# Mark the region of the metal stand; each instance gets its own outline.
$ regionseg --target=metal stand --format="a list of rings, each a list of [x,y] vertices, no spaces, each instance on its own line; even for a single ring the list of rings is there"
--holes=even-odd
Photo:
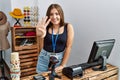
[[[57,75],[57,73],[55,71],[55,65],[52,66],[51,74],[49,74],[49,80],[55,80],[55,78],[57,78],[61,79],[61,76]]]
[[[20,19],[14,18],[16,20],[16,24],[15,22],[14,26],[21,26],[20,21],[19,23]]]
[[[9,79],[5,76],[4,67],[4,62],[2,54],[2,51],[0,51],[0,57],[1,55],[0,64],[1,70],[2,76],[1,74],[0,80],[7,80]]]
[[[57,78],[61,79],[61,76],[57,75],[57,73],[55,71],[55,67],[56,63],[58,63],[59,62],[57,58],[53,56],[52,57],[51,55],[50,60],[48,67],[51,68],[51,73],[49,75],[49,80],[55,80],[55,78]]]
[[[106,66],[107,62],[106,64],[107,57],[105,56],[100,56],[99,60],[102,62],[99,68],[93,67],[93,70],[96,71],[104,71],[108,68]]]

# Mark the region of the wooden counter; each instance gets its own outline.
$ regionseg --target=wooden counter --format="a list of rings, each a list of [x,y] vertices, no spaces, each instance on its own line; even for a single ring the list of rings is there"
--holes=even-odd
[[[119,80],[118,79],[118,68],[115,66],[108,64],[107,65],[107,70],[103,71],[94,71],[90,68],[85,70],[84,73],[85,74],[81,77],[77,77],[72,80]],[[64,75],[60,72],[57,74],[59,75],[63,78],[61,79],[56,78],[55,80],[70,80],[72,79],[70,79]],[[33,77],[34,76],[36,75],[32,75],[33,76],[22,77],[21,80],[34,80]],[[43,74],[46,78],[46,80],[50,80],[48,78],[48,74]],[[35,74],[37,75],[39,74]]]

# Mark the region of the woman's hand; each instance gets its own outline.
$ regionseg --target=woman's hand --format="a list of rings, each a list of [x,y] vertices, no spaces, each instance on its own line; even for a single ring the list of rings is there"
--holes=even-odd
[[[36,27],[36,29],[37,35],[42,37],[43,38],[46,34],[46,28],[50,22],[50,18],[49,20],[47,16],[43,18],[42,19],[41,21],[40,19]]]
[[[55,68],[55,72],[61,72],[64,67],[64,66],[61,65]]]

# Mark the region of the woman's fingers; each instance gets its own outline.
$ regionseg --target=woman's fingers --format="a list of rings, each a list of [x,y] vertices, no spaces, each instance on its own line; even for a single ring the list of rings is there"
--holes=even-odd
[[[36,26],[37,27],[39,27],[41,24],[41,20],[39,20]]]
[[[42,18],[41,24],[45,25],[48,18],[46,15],[44,18]]]
[[[46,28],[49,23],[50,23],[51,19],[48,19],[48,20],[45,25]]]
[[[49,20],[47,16],[38,21],[36,28],[37,27],[42,27],[46,29],[47,25],[49,24],[51,20],[50,19]]]
[[[57,72],[60,72],[63,68],[63,66],[59,66],[55,68],[56,73]]]

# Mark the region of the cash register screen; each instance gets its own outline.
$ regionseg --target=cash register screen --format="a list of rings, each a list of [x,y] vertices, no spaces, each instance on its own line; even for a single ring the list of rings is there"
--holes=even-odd
[[[104,40],[94,41],[90,54],[89,59],[88,57],[88,62],[86,63],[92,63],[96,61],[97,61],[100,56],[106,56],[107,60],[108,58],[109,57],[115,42],[115,39],[110,39],[108,40]]]

